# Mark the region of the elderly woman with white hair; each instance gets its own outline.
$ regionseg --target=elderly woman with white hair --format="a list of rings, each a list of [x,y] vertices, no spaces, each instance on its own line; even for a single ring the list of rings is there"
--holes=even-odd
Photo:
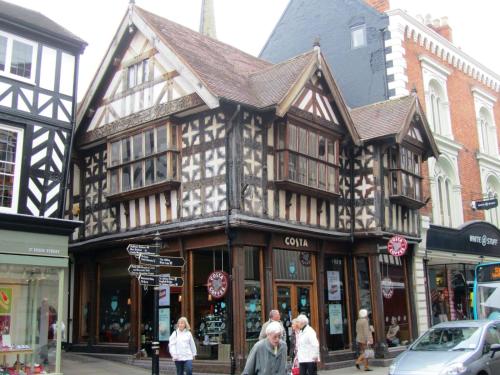
[[[244,369],[241,375],[286,375],[287,347],[286,343],[282,339],[282,327],[280,323],[275,321],[269,323],[266,329],[266,338],[257,342],[252,348],[248,356],[246,364]]]
[[[319,342],[315,331],[309,324],[309,320],[306,315],[301,314],[296,319],[299,326],[299,332],[297,342],[297,356],[299,364],[300,375],[317,375],[317,364],[320,360],[319,351]]]
[[[373,344],[373,338],[368,319],[368,311],[365,309],[361,309],[358,315],[358,319],[356,323],[356,340],[359,346],[360,354],[358,358],[355,363],[356,368],[360,370],[360,364],[363,363],[365,371],[372,371],[372,369],[368,367],[368,358],[366,358],[365,351],[369,346]]]

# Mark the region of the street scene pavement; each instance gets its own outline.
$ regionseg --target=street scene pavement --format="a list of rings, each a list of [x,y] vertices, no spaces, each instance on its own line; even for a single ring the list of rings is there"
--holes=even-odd
[[[137,375],[146,375],[151,374],[151,370],[119,362],[81,354],[69,353],[63,353],[63,359],[62,366],[64,375],[114,375],[118,374]],[[349,375],[362,374],[365,372],[358,370],[353,366],[348,368],[324,371],[319,371],[319,375]],[[369,374],[376,375],[385,375],[389,372],[387,367],[372,367],[373,371]],[[175,374],[173,367],[170,369],[164,369],[159,374]],[[207,375],[194,372],[195,375]]]

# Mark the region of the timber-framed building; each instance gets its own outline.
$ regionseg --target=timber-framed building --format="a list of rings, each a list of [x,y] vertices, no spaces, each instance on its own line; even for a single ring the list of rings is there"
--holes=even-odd
[[[144,291],[126,269],[135,259],[125,251],[128,243],[151,243],[157,231],[162,239],[161,254],[184,257],[187,265],[169,274],[184,277],[184,287],[172,287],[164,313],[171,329],[181,314],[190,320],[200,355],[194,366],[218,373],[228,373],[231,353],[240,368],[271,308],[279,308],[288,331],[291,318],[303,311],[320,336],[323,362],[327,364],[336,358],[353,356],[354,326],[358,308],[365,307],[372,311],[380,355],[386,351],[383,316],[378,312],[391,307],[384,303],[384,293],[392,293],[405,312],[402,331],[407,341],[416,336],[409,263],[420,233],[418,209],[425,204],[421,188],[421,162],[439,154],[416,96],[412,95],[351,111],[346,105],[319,47],[279,64],[272,64],[146,11],[132,3],[80,107],[71,182],[68,216],[85,221],[70,245],[75,264],[73,346],[80,350],[125,352],[134,353],[149,346],[152,318],[152,293]],[[215,270],[229,274],[231,289],[219,299],[207,291],[208,276]],[[386,253],[387,240],[396,233],[404,235],[410,244],[407,255],[397,258]],[[399,279],[383,279],[389,267]],[[162,355],[168,357],[167,343],[162,340]]]

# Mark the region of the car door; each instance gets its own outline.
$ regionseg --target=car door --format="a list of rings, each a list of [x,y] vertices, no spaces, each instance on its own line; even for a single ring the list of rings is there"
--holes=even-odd
[[[485,337],[485,348],[489,349],[493,344],[500,344],[500,328],[498,324],[491,324],[487,329]],[[500,353],[495,353],[492,359],[491,356],[493,352],[489,351],[485,355],[487,358],[486,363],[489,368],[490,374],[500,374]]]

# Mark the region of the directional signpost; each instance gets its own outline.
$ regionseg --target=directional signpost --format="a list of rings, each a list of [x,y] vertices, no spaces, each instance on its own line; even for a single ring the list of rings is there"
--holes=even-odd
[[[161,244],[161,238],[159,232],[156,232],[154,240],[154,245],[134,244],[127,245],[127,252],[139,259],[139,264],[131,264],[128,269],[129,274],[137,277],[140,285],[144,286],[145,288],[154,287],[154,307],[153,336],[152,349],[153,353],[152,358],[152,375],[159,375],[159,333],[158,329],[159,323],[159,305],[158,301],[159,297],[158,286],[172,286],[183,287],[183,278],[172,276],[168,274],[159,274],[159,267],[183,267],[185,263],[184,257],[176,257],[160,256],[159,252]]]

